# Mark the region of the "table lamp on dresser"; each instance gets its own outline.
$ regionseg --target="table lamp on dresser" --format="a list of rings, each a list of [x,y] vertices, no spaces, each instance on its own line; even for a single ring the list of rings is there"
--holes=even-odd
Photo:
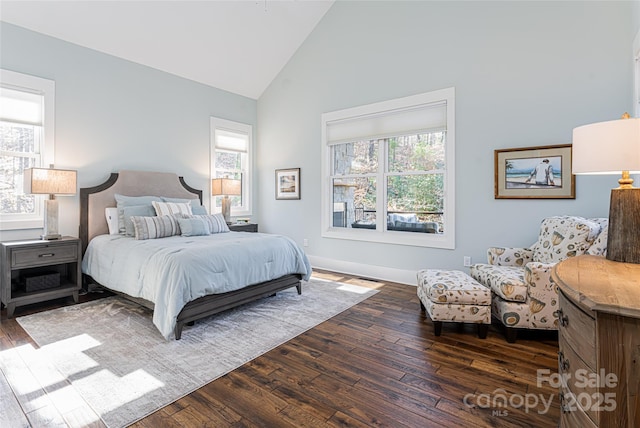
[[[629,175],[640,173],[640,118],[631,118],[626,112],[621,119],[590,124],[578,127],[573,130],[572,166],[573,174],[622,174],[617,188],[611,190],[607,248],[607,259],[614,261],[640,264],[640,188],[633,187],[633,180]]]

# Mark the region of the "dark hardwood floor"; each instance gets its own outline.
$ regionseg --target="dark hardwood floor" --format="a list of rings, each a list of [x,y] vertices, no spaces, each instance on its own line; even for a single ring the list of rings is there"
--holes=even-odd
[[[500,325],[493,324],[486,339],[478,339],[475,326],[458,324],[444,324],[441,337],[434,336],[432,322],[420,310],[415,287],[393,283],[369,281],[346,275],[317,271],[315,277],[358,284],[378,289],[379,293],[134,424],[138,428],[177,427],[303,427],[347,426],[358,427],[382,426],[398,427],[556,427],[559,419],[558,391],[545,382],[540,383],[537,369],[557,373],[557,334],[553,332],[521,332],[515,345],[507,343]],[[6,318],[6,311],[2,310],[0,320],[0,352],[24,345],[36,346],[15,320]],[[81,407],[57,416],[69,426],[104,426],[89,415],[90,409]],[[16,315],[50,309],[70,302],[63,300],[17,309]],[[98,298],[103,296],[92,294],[82,300]]]

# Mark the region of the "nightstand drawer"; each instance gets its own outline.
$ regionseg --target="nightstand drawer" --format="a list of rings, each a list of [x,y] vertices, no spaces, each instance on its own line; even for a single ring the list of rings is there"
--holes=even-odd
[[[13,268],[51,265],[60,263],[77,262],[78,258],[78,249],[77,245],[50,245],[46,246],[18,249],[13,249],[11,253],[11,267]]]

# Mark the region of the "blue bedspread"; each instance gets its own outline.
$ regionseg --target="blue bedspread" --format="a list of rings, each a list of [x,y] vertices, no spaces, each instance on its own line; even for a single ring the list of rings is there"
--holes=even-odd
[[[153,302],[155,306],[152,320],[163,336],[168,339],[173,334],[177,316],[186,303],[206,295],[228,292],[262,282],[272,280],[287,274],[301,274],[305,280],[309,279],[312,271],[307,257],[295,242],[285,236],[257,233],[230,232],[194,237],[175,236],[161,239],[139,240],[120,235],[100,235],[90,241],[82,263],[82,271],[105,287]]]

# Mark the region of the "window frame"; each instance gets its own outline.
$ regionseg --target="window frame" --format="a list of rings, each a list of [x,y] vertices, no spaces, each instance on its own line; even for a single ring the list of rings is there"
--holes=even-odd
[[[252,187],[253,143],[253,126],[251,125],[215,117],[211,117],[210,124],[210,185],[212,179],[216,177],[216,151],[226,151],[223,149],[218,149],[216,139],[216,131],[218,130],[234,134],[240,134],[246,136],[247,140],[247,150],[241,162],[242,190],[242,205],[239,207],[232,206],[230,214],[233,217],[252,215],[252,195],[253,191]],[[216,196],[211,196],[210,201],[210,213],[221,213],[221,208],[216,206]]]
[[[321,122],[322,165],[321,236],[327,238],[427,247],[450,249],[455,249],[455,88],[451,87],[426,93],[330,112],[322,114]],[[358,229],[339,227],[333,227],[332,219],[333,201],[331,144],[329,144],[328,130],[331,123],[362,117],[383,117],[395,114],[403,110],[431,104],[446,103],[446,130],[444,183],[444,230],[443,234],[420,233],[386,230],[386,216],[376,213],[377,229]],[[386,169],[387,147],[378,147],[379,159],[379,177],[383,179],[377,183],[377,194],[376,198],[378,207],[387,207],[387,174],[380,171]],[[367,140],[389,137],[389,135],[367,136]]]
[[[17,91],[41,95],[43,96],[42,134],[40,139],[39,152],[34,152],[34,167],[47,167],[54,164],[55,142],[55,81],[4,69],[0,69],[0,87]],[[42,228],[44,223],[43,201],[47,195],[35,195],[35,212],[27,214],[5,214],[0,211],[0,230],[5,231],[10,230],[33,229]]]
[[[634,38],[633,45],[633,54],[632,63],[633,65],[634,83],[633,101],[634,115],[636,118],[640,117],[640,29],[636,34]]]

